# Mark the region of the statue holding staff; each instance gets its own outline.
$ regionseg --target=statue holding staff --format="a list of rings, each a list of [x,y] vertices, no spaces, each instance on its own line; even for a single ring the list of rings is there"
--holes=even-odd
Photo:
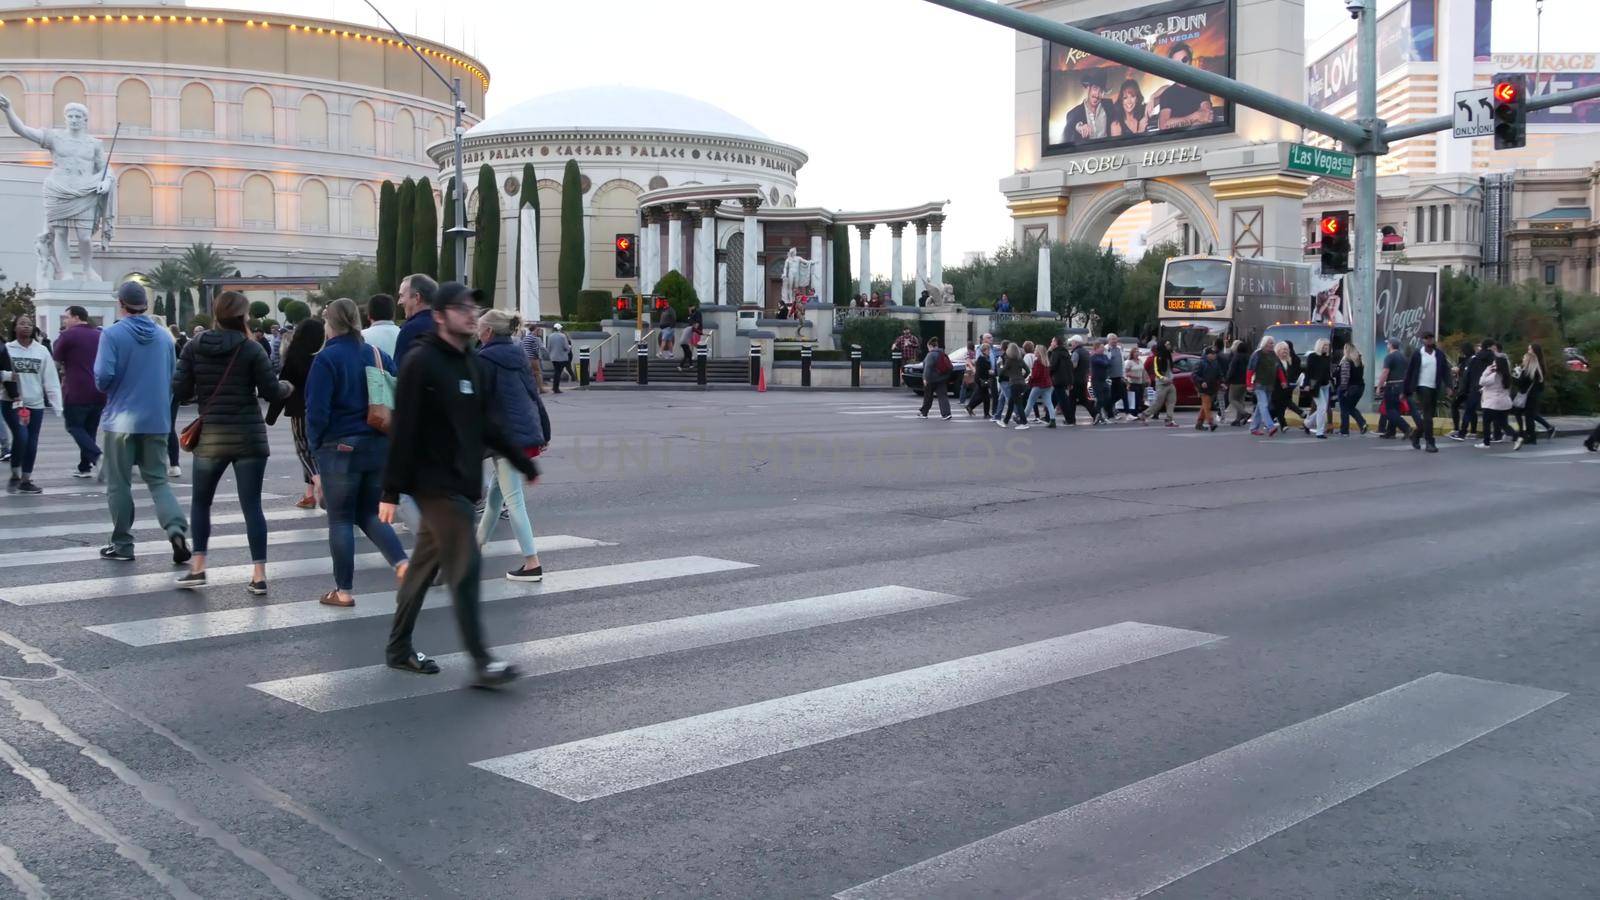
[[[93,267],[92,235],[98,229],[108,237],[111,229],[110,203],[114,181],[108,167],[109,160],[102,141],[88,133],[88,110],[83,104],[70,103],[64,108],[67,128],[32,128],[21,121],[8,98],[0,94],[0,110],[12,131],[50,152],[53,168],[43,186],[46,224],[48,228],[50,257],[47,266],[56,280],[64,278],[69,252],[69,233],[76,239],[82,280],[101,281]]]

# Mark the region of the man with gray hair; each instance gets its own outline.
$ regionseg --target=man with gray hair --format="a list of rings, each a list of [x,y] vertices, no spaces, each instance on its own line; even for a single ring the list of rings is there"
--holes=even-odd
[[[1383,363],[1378,382],[1380,389],[1377,393],[1383,404],[1379,439],[1393,440],[1399,434],[1406,439],[1411,438],[1411,427],[1403,420],[1401,407],[1403,400],[1405,378],[1408,368],[1408,360],[1399,340],[1391,337],[1386,342],[1388,352]]]

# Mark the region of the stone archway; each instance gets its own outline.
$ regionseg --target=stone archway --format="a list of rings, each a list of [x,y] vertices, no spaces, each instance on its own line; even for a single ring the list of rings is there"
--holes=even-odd
[[[1132,180],[1104,188],[1081,200],[1075,200],[1068,206],[1064,239],[1069,242],[1082,241],[1098,245],[1108,229],[1120,214],[1139,203],[1148,201],[1167,202],[1180,211],[1191,225],[1199,231],[1202,245],[1212,247],[1224,246],[1220,236],[1214,201],[1202,200],[1178,184],[1157,178]]]

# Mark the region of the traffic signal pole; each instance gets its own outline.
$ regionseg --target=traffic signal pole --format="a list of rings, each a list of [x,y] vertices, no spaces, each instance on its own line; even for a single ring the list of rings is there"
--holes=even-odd
[[[1377,383],[1382,357],[1376,349],[1376,305],[1377,201],[1376,164],[1378,153],[1387,151],[1382,134],[1382,123],[1377,117],[1377,27],[1376,0],[1363,0],[1357,24],[1358,79],[1357,84],[1357,124],[1375,138],[1355,145],[1345,144],[1355,154],[1354,177],[1356,198],[1355,227],[1350,231],[1354,258],[1352,301],[1352,339],[1365,358],[1365,382],[1381,395],[1383,386]],[[1369,401],[1364,396],[1360,404],[1365,407]]]

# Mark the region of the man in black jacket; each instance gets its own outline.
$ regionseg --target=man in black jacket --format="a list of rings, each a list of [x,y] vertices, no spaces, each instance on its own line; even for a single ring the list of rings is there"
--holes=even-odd
[[[1067,425],[1076,425],[1076,409],[1080,406],[1089,411],[1091,424],[1099,424],[1102,420],[1099,412],[1089,395],[1089,380],[1091,372],[1091,354],[1084,344],[1083,337],[1073,334],[1068,341],[1072,371],[1072,394],[1065,412]]]
[[[1465,391],[1466,399],[1462,409],[1462,416],[1458,430],[1448,435],[1452,440],[1465,441],[1467,435],[1477,431],[1480,396],[1480,379],[1483,372],[1494,361],[1493,340],[1485,338],[1481,343],[1478,351],[1467,364],[1461,387]]]
[[[1435,344],[1435,336],[1431,331],[1421,334],[1422,346],[1409,360],[1402,391],[1403,395],[1410,398],[1415,426],[1411,442],[1414,449],[1421,449],[1425,439],[1427,452],[1437,452],[1433,430],[1433,420],[1440,394],[1448,390],[1451,382],[1450,362],[1444,350]]]
[[[497,687],[519,676],[516,667],[492,659],[483,641],[478,613],[480,558],[474,527],[474,504],[482,493],[482,462],[485,444],[518,468],[531,482],[539,471],[521,449],[510,445],[492,422],[468,344],[475,331],[480,293],[451,281],[439,287],[431,302],[435,330],[417,337],[400,370],[390,431],[390,451],[384,474],[379,520],[392,524],[401,493],[415,497],[423,518],[415,549],[396,598],[397,609],[386,654],[389,667],[425,674],[437,674],[439,665],[411,645],[412,632],[427,591],[441,567],[452,597],[463,642],[476,665],[476,686]]]

